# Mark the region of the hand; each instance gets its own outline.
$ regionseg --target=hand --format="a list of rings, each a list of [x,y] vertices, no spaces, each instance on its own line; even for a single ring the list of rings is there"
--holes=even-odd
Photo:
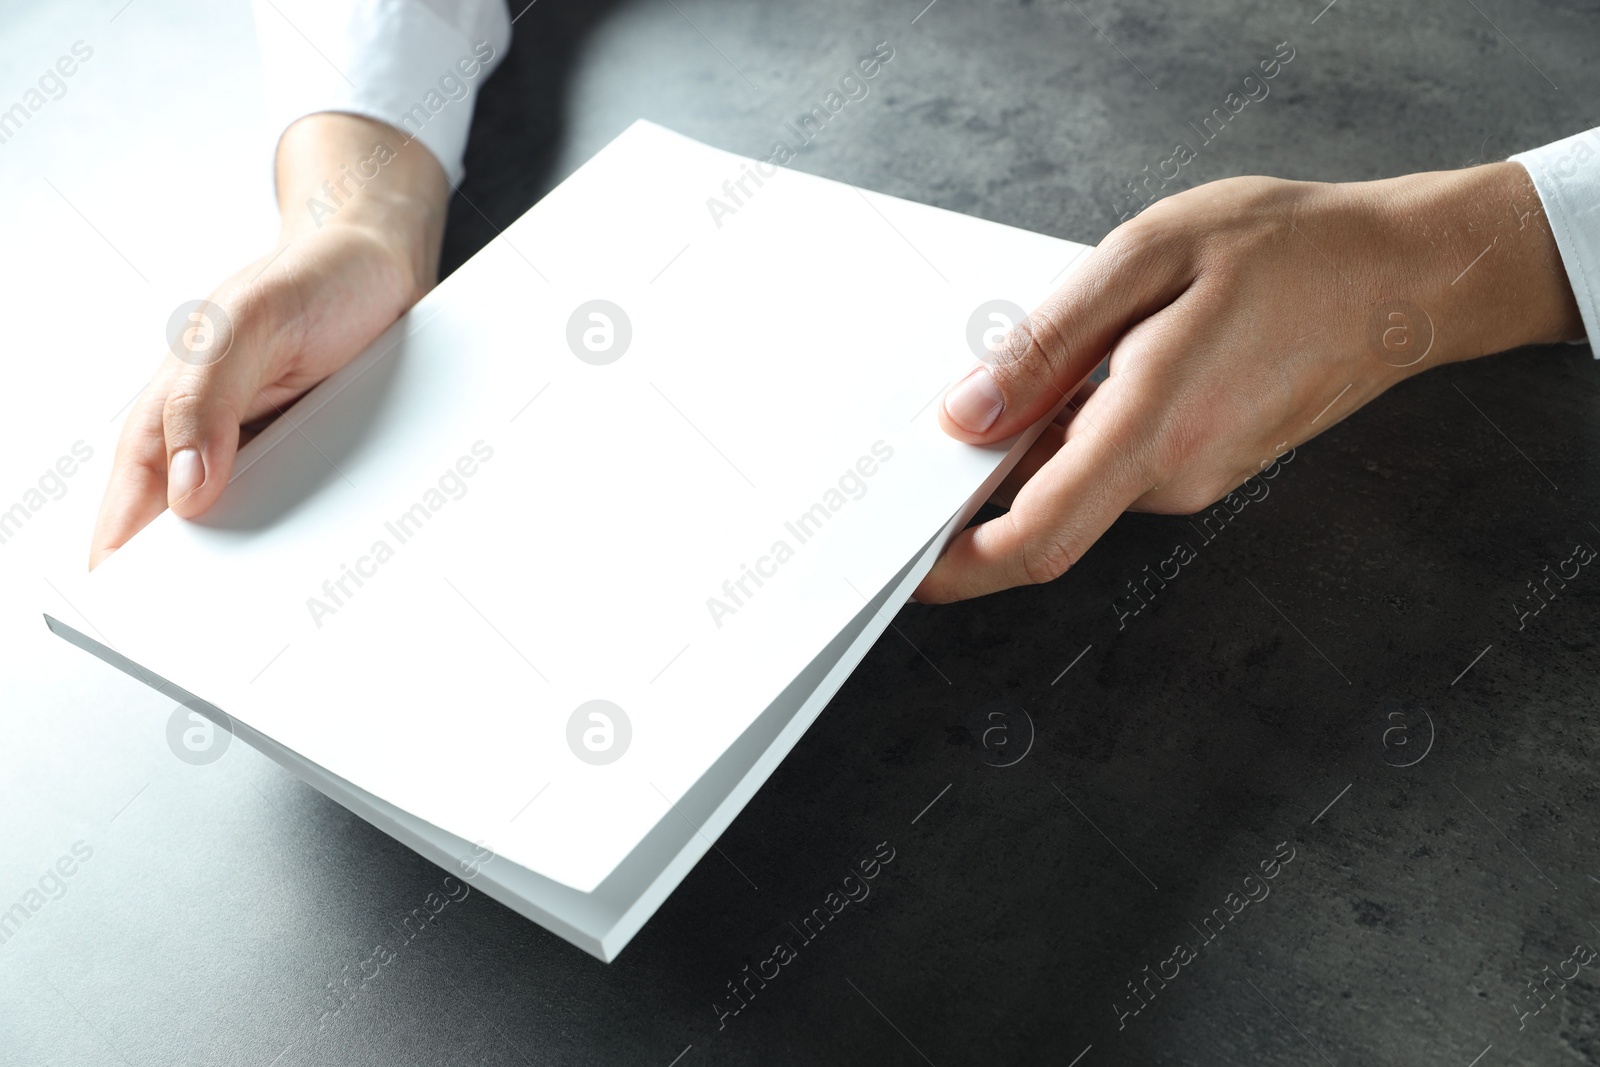
[[[946,395],[940,416],[945,432],[970,443],[998,442],[1067,404],[996,494],[1011,510],[957,536],[915,594],[919,602],[947,602],[1058,577],[1074,564],[1124,510],[1192,514],[1219,499],[1281,454],[1333,425],[1399,381],[1439,363],[1583,335],[1581,320],[1536,192],[1520,163],[1339,185],[1250,177],[1215,182],[1162,200],[1111,233],[1067,282]],[[1107,353],[1110,376],[1095,388],[1081,385]]]
[[[208,299],[222,309],[206,350],[223,354],[214,361],[198,352],[168,353],[151,383],[136,400],[121,435],[91,545],[91,569],[169,506],[184,518],[195,518],[216,502],[228,482],[242,436],[283,411],[300,395],[350,360],[429,289],[435,281],[448,187],[443,170],[428,150],[391,127],[356,116],[332,113],[309,116],[288,129],[280,143],[277,165],[282,231],[276,248],[223,282]],[[346,171],[378,172],[358,188]]]

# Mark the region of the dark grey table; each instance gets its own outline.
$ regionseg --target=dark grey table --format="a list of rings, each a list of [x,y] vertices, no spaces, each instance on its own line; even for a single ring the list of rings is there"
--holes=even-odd
[[[1594,654],[1600,579],[1586,569],[1521,629],[1512,605],[1581,541],[1600,545],[1600,371],[1586,346],[1531,350],[1423,374],[1299,450],[1260,499],[1206,541],[1182,517],[1125,517],[1064,581],[946,608],[909,606],[764,789],[614,965],[604,966],[475,892],[407,941],[398,920],[441,884],[441,872],[247,749],[173,777],[166,801],[112,823],[95,846],[160,863],[104,862],[66,920],[51,926],[50,984],[0,1007],[5,1026],[62,1063],[197,1064],[1082,1064],[1573,1064],[1600,1061],[1600,964],[1574,947],[1600,945]],[[1168,189],[1243,173],[1350,181],[1500,158],[1596,121],[1595,2],[1272,0],[738,4],[716,0],[649,0],[621,5],[544,0],[520,15],[513,51],[485,87],[445,258],[456,266],[634,118],[644,116],[719,146],[758,156],[880,41],[895,57],[798,157],[795,167],[999,221],[1092,243],[1114,226],[1125,184],[1151,168],[1283,41],[1295,58]],[[798,926],[881,841],[894,853],[871,889],[808,941]],[[1199,554],[1148,608],[1120,626],[1112,601],[1183,539]],[[397,956],[335,1014],[325,1014],[380,943]],[[768,982],[751,979],[781,941],[795,953]],[[441,729],[471,729],[471,708],[442,710]],[[848,261],[815,295],[848,291]],[[849,254],[866,266],[875,235]]]

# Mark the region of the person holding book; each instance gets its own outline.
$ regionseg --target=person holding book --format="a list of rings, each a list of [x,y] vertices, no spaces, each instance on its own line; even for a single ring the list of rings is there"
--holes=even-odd
[[[1072,276],[945,396],[939,416],[946,433],[975,444],[1001,440],[1056,412],[1047,430],[1001,488],[1006,514],[960,533],[916,593],[921,602],[949,602],[1061,576],[1124,511],[1194,513],[1405,378],[1437,365],[1539,343],[1580,340],[1600,327],[1600,128],[1498,162],[1459,170],[1338,184],[1243,176],[1205,184],[1158,201],[1111,231]],[[277,120],[276,185],[282,225],[277,244],[210,294],[203,349],[171,350],[127,418],[91,544],[92,567],[166,508],[196,518],[219,498],[244,438],[357,354],[436,283],[447,202],[460,177],[476,90],[509,46],[512,18],[499,0],[396,0],[379,20],[365,4],[278,0],[257,6],[273,113]],[[308,49],[296,26],[316,25],[320,51]],[[1109,357],[1108,376],[1096,385],[1088,376]]]

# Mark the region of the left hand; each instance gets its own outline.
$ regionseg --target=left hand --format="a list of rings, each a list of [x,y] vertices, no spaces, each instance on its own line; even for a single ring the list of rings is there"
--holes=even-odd
[[[1394,384],[1435,364],[1582,335],[1581,319],[1535,189],[1521,164],[1505,163],[1363,183],[1325,184],[1250,177],[1214,182],[1162,200],[1111,233],[1066,283],[945,396],[939,419],[947,434],[971,443],[996,442],[1021,431],[1070,398],[996,495],[1011,508],[1005,515],[958,534],[914,596],[923,603],[949,602],[1058,577],[1076,563],[1124,510],[1188,514],[1212,504],[1286,451],[1335,424]],[[1087,375],[1109,353],[1109,378],[1094,388],[1082,387]]]
[[[135,401],[122,432],[91,542],[91,570],[169,507],[184,518],[198,518],[220,498],[233,471],[237,449],[263,420],[279,415],[303,393],[352,359],[431,287],[436,276],[449,187],[443,169],[426,148],[392,127],[355,115],[316,112],[297,121],[281,138],[276,162],[282,224],[278,246],[222,283],[208,298],[221,312],[208,339],[222,355],[215,359],[184,358],[169,350],[149,385]],[[327,194],[326,178],[377,158],[378,145],[395,146],[378,172],[325,217],[309,210]]]

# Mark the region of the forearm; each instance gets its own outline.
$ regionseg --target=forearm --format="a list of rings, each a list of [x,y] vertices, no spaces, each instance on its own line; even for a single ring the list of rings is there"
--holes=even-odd
[[[276,161],[276,182],[284,241],[331,226],[357,227],[386,244],[407,267],[419,296],[435,284],[450,188],[440,163],[426,147],[385,123],[346,113],[324,112],[306,116],[289,127],[279,143]]]
[[[1426,313],[1433,332],[1433,351],[1415,369],[1419,371],[1434,363],[1464,360],[1525,345],[1566,341],[1583,336],[1584,329],[1562,259],[1530,176],[1521,163],[1503,162],[1456,171],[1423,173],[1365,185],[1390,223],[1390,240],[1399,243],[1392,262],[1405,265],[1392,296],[1408,300]]]

